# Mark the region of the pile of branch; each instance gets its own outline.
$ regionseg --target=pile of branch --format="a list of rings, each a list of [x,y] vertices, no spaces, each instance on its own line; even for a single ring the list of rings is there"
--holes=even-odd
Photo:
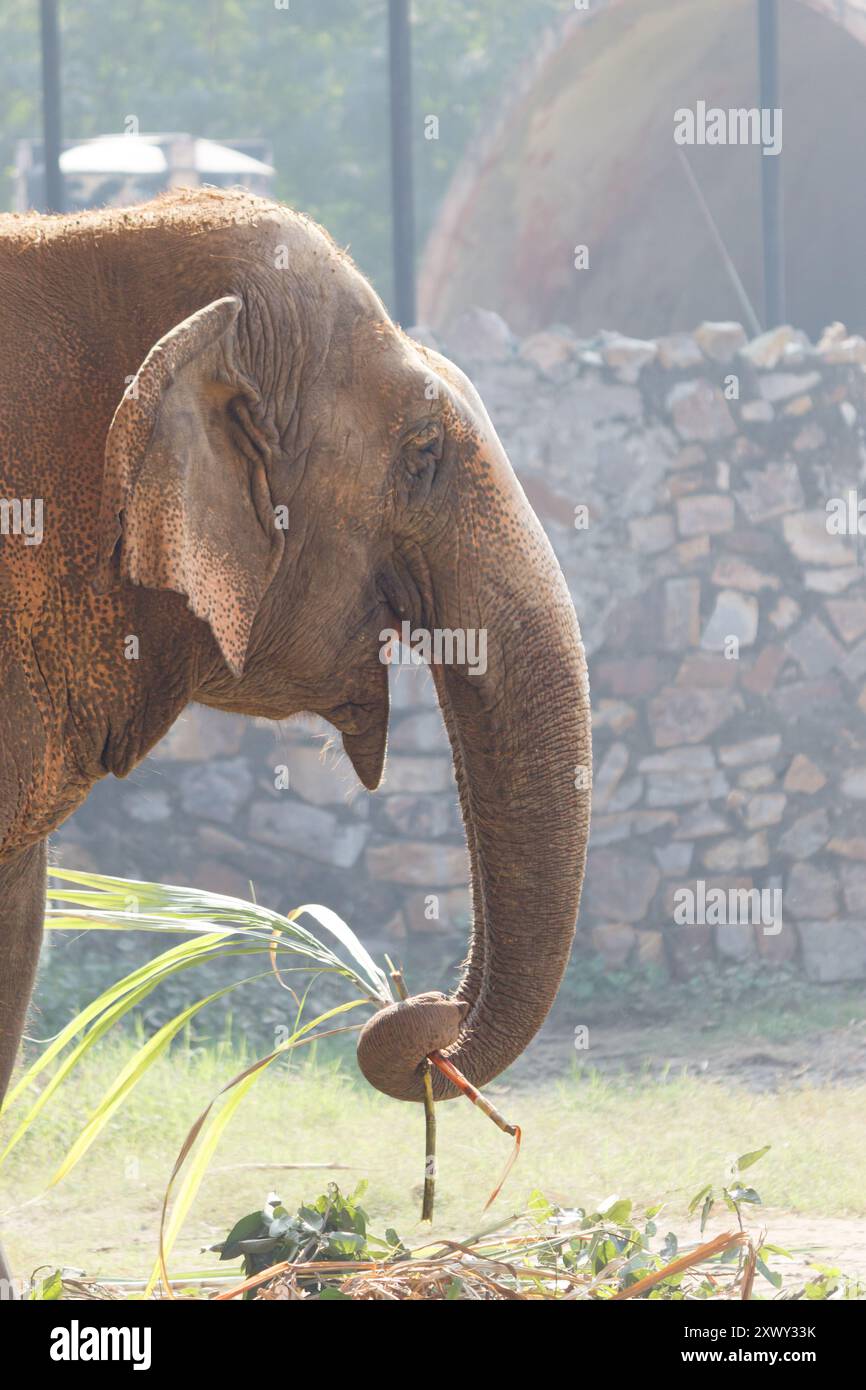
[[[479,1237],[468,1243],[441,1241],[432,1254],[430,1245],[422,1247],[406,1260],[391,1262],[309,1262],[279,1265],[216,1295],[217,1300],[229,1300],[256,1289],[256,1299],[290,1300],[322,1297],[310,1288],[311,1277],[339,1291],[339,1295],[359,1301],[431,1301],[456,1299],[472,1301],[601,1299],[614,1301],[644,1296],[666,1280],[683,1275],[678,1292],[687,1298],[709,1279],[718,1298],[750,1298],[757,1252],[746,1232],[726,1232],[695,1247],[631,1285],[619,1289],[617,1275],[628,1256],[617,1257],[598,1273],[568,1269],[560,1254],[575,1241],[590,1241],[595,1231],[560,1230],[555,1237],[540,1239],[537,1232],[500,1237],[495,1242]],[[745,1259],[719,1266],[718,1257],[739,1247],[746,1247]]]

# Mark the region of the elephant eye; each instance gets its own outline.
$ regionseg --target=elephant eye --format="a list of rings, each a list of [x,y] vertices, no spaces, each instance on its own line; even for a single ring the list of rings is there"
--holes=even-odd
[[[444,445],[444,431],[440,420],[431,420],[416,428],[407,439],[403,447],[403,455],[409,472],[415,476],[419,476],[432,469],[442,457]]]

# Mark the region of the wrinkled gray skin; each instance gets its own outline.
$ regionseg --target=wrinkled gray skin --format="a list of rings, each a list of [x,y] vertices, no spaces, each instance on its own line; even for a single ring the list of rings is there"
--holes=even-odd
[[[0,218],[0,495],[45,498],[45,540],[25,551],[19,537],[4,537],[0,554],[0,1095],[11,1075],[38,955],[43,905],[45,838],[109,771],[123,777],[150,750],[189,701],[278,720],[308,710],[333,723],[364,786],[377,787],[385,758],[389,698],[379,635],[385,628],[487,629],[487,673],[434,665],[433,674],[452,748],[472,870],[475,926],[467,965],[453,1005],[431,997],[376,1015],[362,1035],[358,1061],[373,1085],[399,1098],[419,1100],[421,1060],[438,1046],[480,1087],[522,1052],[550,1009],[567,959],[577,914],[589,819],[589,709],[584,657],[573,608],[559,567],[473,387],[455,366],[398,331],[364,278],[318,227],[278,206],[238,193],[172,193],[138,209],[54,219]],[[126,635],[140,637],[139,660],[124,657]],[[437,1097],[453,1095],[451,1084],[434,1072]],[[288,529],[273,524],[279,507],[288,508]]]

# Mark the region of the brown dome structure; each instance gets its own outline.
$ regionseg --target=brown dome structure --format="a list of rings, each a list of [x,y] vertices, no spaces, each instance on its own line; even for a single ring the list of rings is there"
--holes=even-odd
[[[435,326],[446,325],[471,303],[496,310],[521,334],[560,321],[584,336],[611,327],[639,337],[692,327],[703,319],[742,319],[743,311],[681,162],[684,153],[759,317],[763,311],[760,163],[766,157],[755,145],[676,145],[675,112],[703,104],[727,110],[758,107],[756,0],[595,0],[591,12],[576,12],[546,38],[494,122],[488,125],[453,180],[425,250],[419,283],[419,318]],[[866,91],[866,0],[784,0],[779,15],[786,260],[787,318],[813,334],[836,318],[861,331],[866,325],[866,141],[863,137]],[[575,246],[588,247],[589,268],[575,268]]]

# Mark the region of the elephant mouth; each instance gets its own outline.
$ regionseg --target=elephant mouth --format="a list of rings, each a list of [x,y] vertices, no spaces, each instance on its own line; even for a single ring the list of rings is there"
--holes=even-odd
[[[372,726],[377,725],[381,718],[381,703],[349,699],[324,711],[320,711],[322,715],[340,734],[354,737],[363,736],[369,732]]]
[[[370,791],[375,790],[381,782],[386,753],[389,718],[389,693],[387,667],[379,665],[364,672],[363,687],[356,698],[349,698],[326,710],[318,711],[341,735],[344,750],[362,784]]]

